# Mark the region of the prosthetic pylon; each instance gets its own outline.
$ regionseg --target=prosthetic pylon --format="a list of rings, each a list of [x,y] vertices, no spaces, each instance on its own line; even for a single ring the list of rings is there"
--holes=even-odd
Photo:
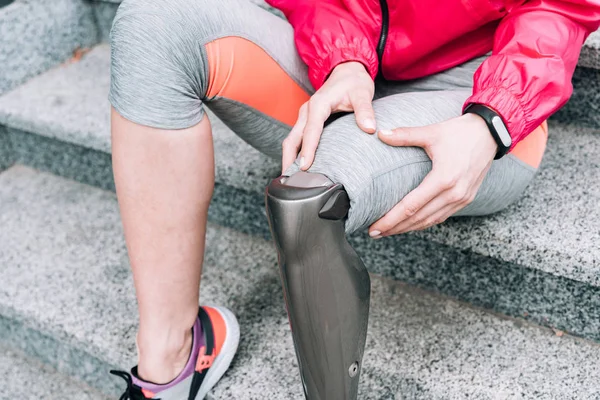
[[[370,279],[367,271],[359,257],[346,240],[344,229],[344,221],[350,206],[348,196],[342,185],[333,183],[323,175],[300,171],[290,176],[282,176],[273,180],[266,189],[266,203],[272,235],[277,248],[284,295],[306,398],[310,400],[356,400],[367,330],[370,295]]]

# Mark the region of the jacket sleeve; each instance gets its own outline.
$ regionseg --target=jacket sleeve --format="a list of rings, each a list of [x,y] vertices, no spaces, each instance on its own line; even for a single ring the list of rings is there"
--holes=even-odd
[[[573,89],[571,81],[583,43],[589,34],[600,26],[600,0],[531,0],[512,9],[500,23],[495,33],[493,51],[492,55],[483,63],[475,74],[473,94],[465,103],[465,107],[471,103],[483,104],[495,110],[503,119],[511,135],[513,147],[568,101]]]
[[[281,10],[293,26],[295,33],[295,42],[297,50],[309,69],[309,77],[315,89],[320,88],[331,72],[338,64],[349,61],[361,62],[374,80],[378,69],[378,59],[375,46],[357,22],[355,18],[346,8],[341,0],[266,0],[269,4]]]

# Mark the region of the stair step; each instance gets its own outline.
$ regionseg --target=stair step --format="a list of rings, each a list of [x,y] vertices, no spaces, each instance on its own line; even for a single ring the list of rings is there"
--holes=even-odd
[[[108,376],[108,368],[131,366],[135,359],[136,306],[115,194],[25,167],[17,164],[0,174],[0,266],[0,335],[8,344],[42,360],[65,374],[79,377],[114,398],[123,388],[122,383]],[[600,345],[530,324],[522,320],[501,317],[447,298],[410,287],[402,283],[373,276],[371,312],[360,399],[439,399],[460,398],[487,399],[594,398],[600,395],[598,388]],[[209,223],[202,289],[202,302],[229,306],[240,320],[242,337],[239,352],[230,370],[211,395],[215,399],[279,399],[302,398],[302,391],[281,292],[273,245],[263,239]]]
[[[372,272],[442,292],[468,302],[514,316],[525,316],[535,322],[559,328],[584,337],[600,341],[600,252],[598,248],[600,211],[597,206],[600,196],[600,144],[597,131],[553,122],[547,153],[537,177],[521,200],[503,212],[486,218],[460,218],[426,231],[373,241],[362,232],[351,239]],[[108,86],[109,47],[101,44],[79,62],[52,70],[0,98],[0,158],[3,150],[9,157],[3,161],[7,165],[17,162],[103,188],[114,190],[110,158]],[[264,209],[263,190],[269,179],[278,175],[279,163],[265,157],[238,138],[218,119],[210,115],[213,125],[216,156],[216,188],[210,211],[210,221],[264,237],[269,236]]]
[[[600,69],[600,31],[596,31],[590,35],[586,41],[584,46],[582,49],[578,65],[584,67],[589,68]]]
[[[94,14],[99,35],[99,41],[107,43],[110,41],[110,32],[112,25],[113,20],[116,14],[120,1],[105,1],[107,0],[99,1],[97,0],[93,2]]]
[[[24,82],[28,79],[56,65],[73,56],[73,52],[78,48],[88,48],[98,43],[98,35],[92,7],[89,3],[79,0],[54,0],[50,2],[42,0],[17,0],[13,3],[0,9],[0,95]]]
[[[79,400],[107,400],[107,396],[73,379],[66,377],[49,367],[40,363],[40,361],[14,350],[6,348],[0,342],[0,376],[2,376],[2,384],[0,388],[0,400],[35,400],[44,399]]]

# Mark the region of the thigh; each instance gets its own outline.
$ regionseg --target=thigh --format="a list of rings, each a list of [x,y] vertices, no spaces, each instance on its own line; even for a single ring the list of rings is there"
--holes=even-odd
[[[242,138],[265,153],[277,157],[281,152],[281,142],[296,119],[298,109],[308,98],[313,90],[308,79],[306,66],[295,51],[292,28],[288,22],[246,0],[125,0],[120,6],[111,31],[112,66],[110,98],[112,104],[121,115],[139,124],[165,129],[180,129],[196,125],[203,117],[203,104],[207,105]]]
[[[414,147],[391,147],[381,142],[376,135],[369,135],[361,131],[355,124],[353,115],[347,115],[337,120],[325,128],[315,159],[310,171],[324,174],[334,181],[344,184],[351,201],[351,207],[346,227],[348,233],[366,227],[380,218],[420,183],[431,169],[431,162],[423,149]],[[440,122],[460,115],[462,105],[471,92],[467,91],[440,91],[397,94],[379,99],[373,103],[379,129],[391,129],[404,126],[421,126]],[[518,198],[534,175],[535,169],[510,154],[500,160],[495,161],[473,203],[463,210],[460,215],[479,215],[493,213],[507,206]]]

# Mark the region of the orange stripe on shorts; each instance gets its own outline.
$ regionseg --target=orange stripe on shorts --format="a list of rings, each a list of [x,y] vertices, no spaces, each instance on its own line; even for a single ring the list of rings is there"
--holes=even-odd
[[[209,84],[207,92],[207,98],[222,97],[240,102],[285,124],[291,126],[295,124],[300,106],[309,99],[309,95],[261,48],[249,40],[239,37],[232,36],[218,39],[207,44],[206,48],[209,66]]]
[[[546,146],[548,134],[548,125],[546,120],[541,125],[521,141],[512,149],[511,153],[516,157],[525,163],[535,168],[538,168],[541,162]]]

